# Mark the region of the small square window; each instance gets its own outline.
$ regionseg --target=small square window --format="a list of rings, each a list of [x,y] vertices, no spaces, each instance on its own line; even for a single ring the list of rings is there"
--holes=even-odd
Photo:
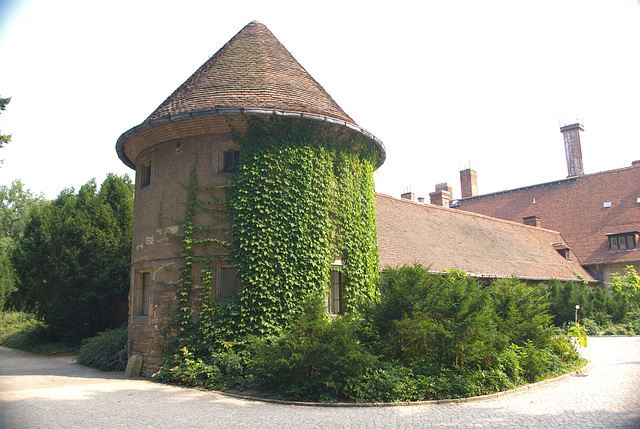
[[[238,170],[239,164],[239,158],[240,152],[238,151],[231,150],[223,152],[223,172],[234,172]]]

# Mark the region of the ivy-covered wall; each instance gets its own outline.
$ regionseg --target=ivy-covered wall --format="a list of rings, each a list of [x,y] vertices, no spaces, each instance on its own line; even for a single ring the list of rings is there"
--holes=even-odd
[[[194,173],[188,187],[186,216],[177,239],[182,242],[184,263],[180,271],[179,301],[174,322],[179,337],[198,331],[204,340],[218,343],[231,342],[250,334],[261,336],[271,333],[284,326],[301,310],[301,303],[308,293],[327,293],[331,263],[339,258],[344,280],[343,309],[348,312],[356,311],[360,303],[376,296],[379,267],[377,244],[373,173],[380,154],[362,135],[344,128],[315,122],[286,118],[249,116],[241,126],[243,132],[233,132],[234,138],[241,148],[238,168],[230,185],[225,186],[227,215],[231,226],[231,240],[225,243],[206,239],[206,226],[193,223],[199,210],[210,210],[219,205],[212,198],[197,200],[203,193]],[[225,247],[229,252],[228,262],[235,266],[242,286],[238,295],[221,306],[207,298],[216,280],[209,251],[214,246]],[[190,317],[194,304],[190,298],[193,285],[201,282],[207,292],[200,301],[200,314],[196,322]]]
[[[233,261],[239,273],[243,288],[236,302],[232,324],[237,333],[265,334],[285,324],[300,308],[301,299],[309,292],[325,292],[328,285],[331,262],[337,259],[343,260],[344,290],[344,307],[346,311],[354,311],[361,300],[371,298],[376,294],[378,266],[373,173],[379,155],[358,134],[314,122],[274,117],[249,117],[247,132],[236,138],[241,145],[240,166],[227,195],[231,217]]]

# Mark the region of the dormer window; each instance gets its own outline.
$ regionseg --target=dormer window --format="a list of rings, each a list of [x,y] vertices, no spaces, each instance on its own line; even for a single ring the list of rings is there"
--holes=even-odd
[[[571,249],[564,243],[553,243],[553,246],[557,252],[567,260],[567,261],[571,261]]]
[[[632,250],[637,248],[639,231],[631,231],[629,232],[613,234],[607,234],[609,241],[610,251],[615,251]]]

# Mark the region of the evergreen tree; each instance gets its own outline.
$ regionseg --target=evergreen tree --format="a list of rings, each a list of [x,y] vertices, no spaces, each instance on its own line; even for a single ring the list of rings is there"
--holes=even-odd
[[[95,179],[82,186],[76,195],[72,189],[63,190],[53,203],[35,207],[31,212],[22,236],[18,241],[13,260],[17,276],[19,290],[49,326],[51,335],[56,339],[74,342],[120,323],[123,318],[117,311],[126,300],[129,284],[129,275],[131,228],[133,208],[133,187],[128,176],[121,177],[109,175],[98,192]]]

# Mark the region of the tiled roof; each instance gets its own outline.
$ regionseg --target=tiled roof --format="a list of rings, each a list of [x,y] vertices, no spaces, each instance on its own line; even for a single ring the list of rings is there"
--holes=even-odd
[[[579,176],[553,182],[491,194],[458,200],[458,208],[463,210],[521,223],[524,216],[539,215],[542,227],[560,232],[567,243],[578,257],[583,265],[592,265],[640,261],[640,251],[634,250],[610,252],[606,234],[636,231],[640,229],[640,165]],[[605,208],[604,203],[611,203],[609,208]]]
[[[239,32],[172,94],[148,117],[147,121],[159,118],[214,109],[243,108],[274,109],[310,113],[337,119],[354,124],[353,120],[343,111],[319,83],[315,81],[290,53],[274,36],[265,25],[255,21],[248,24]]]
[[[233,116],[258,115],[269,115],[286,117],[292,120],[310,120],[324,122],[327,127],[364,137],[365,144],[373,146],[379,154],[377,167],[384,162],[386,154],[384,146],[380,140],[356,124],[337,104],[318,82],[313,79],[291,54],[273,35],[265,25],[255,21],[248,24],[165,100],[145,121],[122,134],[116,144],[116,150],[120,159],[129,167],[135,169],[135,161],[141,152],[159,142],[216,132],[230,132],[226,118]],[[238,131],[244,126],[236,122],[233,127]]]
[[[492,278],[516,276],[525,279],[547,280],[553,278],[564,280],[577,280],[575,273],[590,281],[597,280],[584,270],[578,260],[568,261],[556,251],[554,245],[564,244],[562,237],[557,232],[452,209],[395,198],[384,194],[376,194],[377,224],[379,252],[381,266],[396,266],[418,262],[438,273],[450,268],[462,270],[473,276]]]

